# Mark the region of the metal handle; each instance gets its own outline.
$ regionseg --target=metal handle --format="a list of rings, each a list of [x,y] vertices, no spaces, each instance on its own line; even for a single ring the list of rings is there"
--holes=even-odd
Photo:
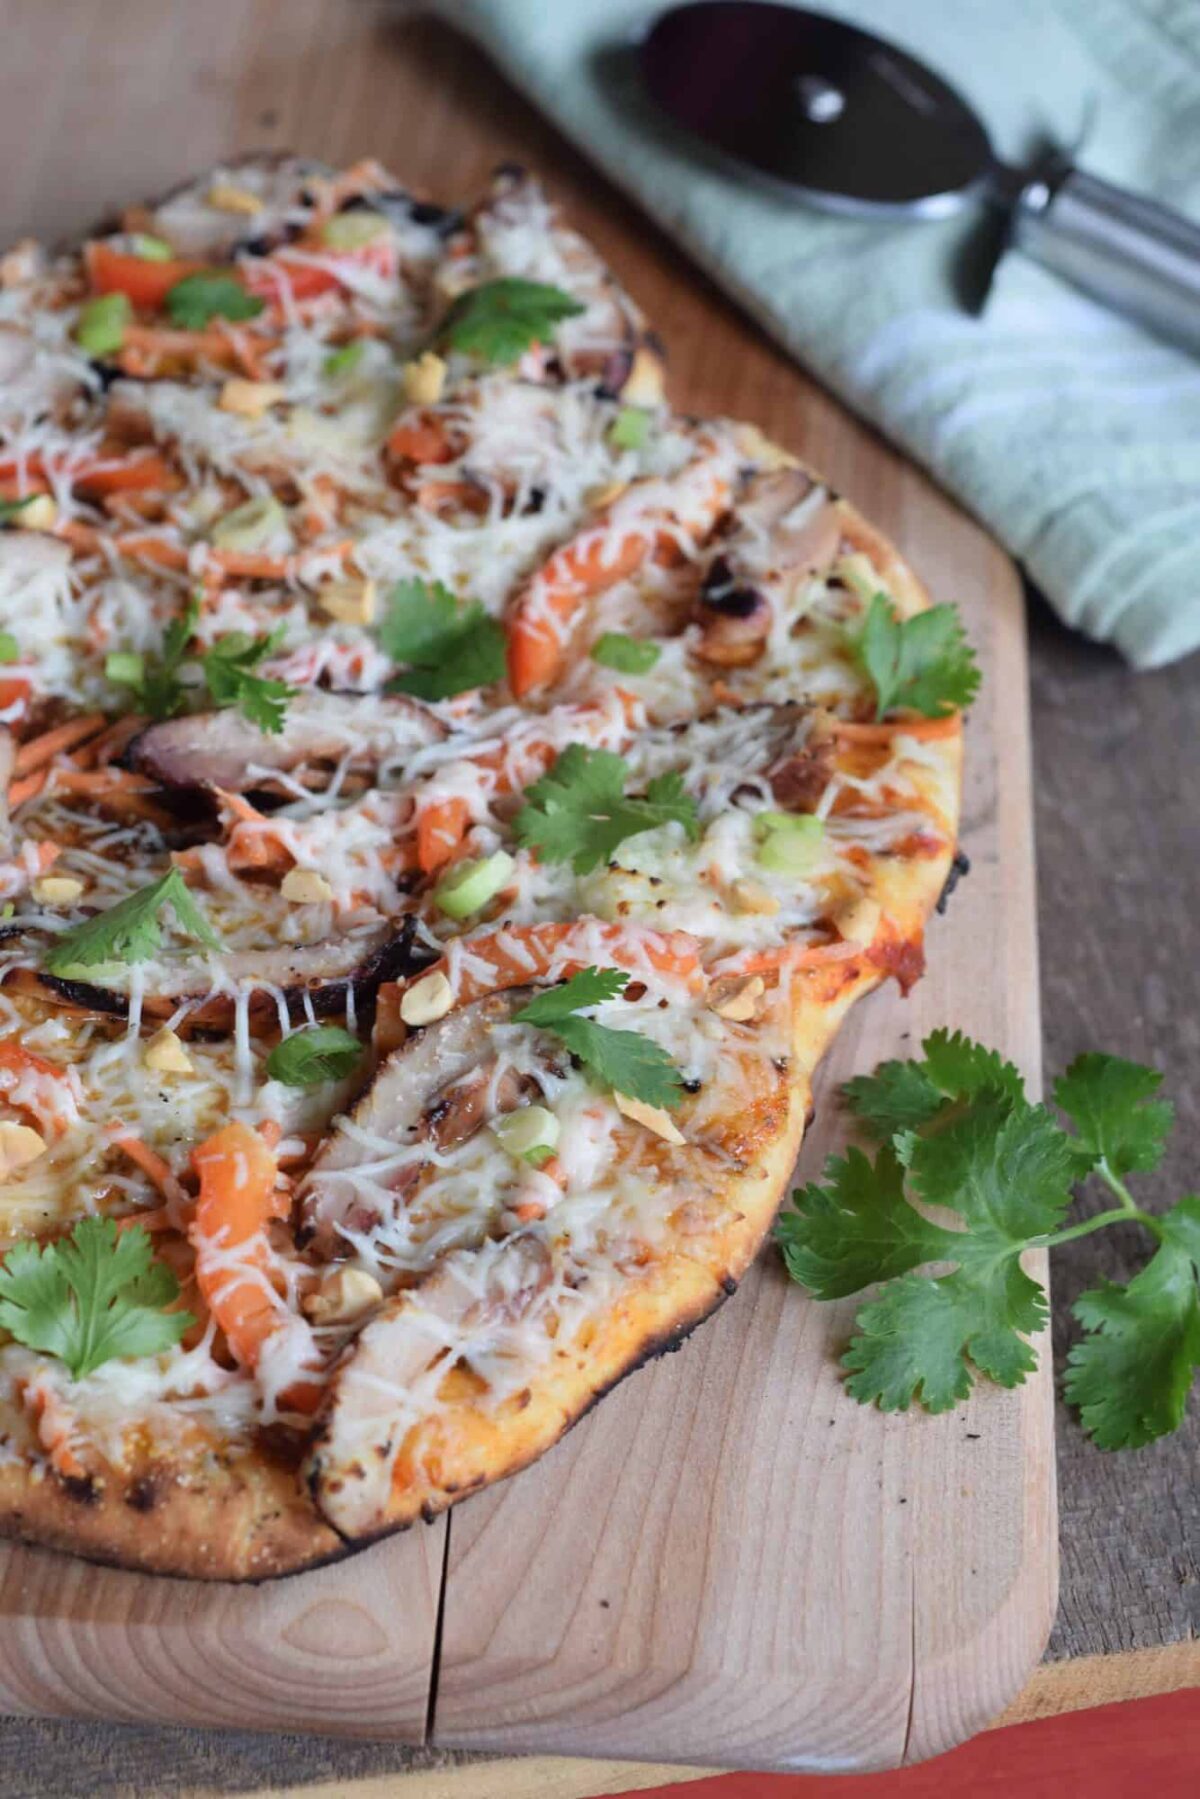
[[[1013,243],[1096,300],[1134,318],[1163,338],[1200,355],[1200,226],[1153,201],[1121,189],[1061,162],[1030,177],[1018,197],[1013,217]]]

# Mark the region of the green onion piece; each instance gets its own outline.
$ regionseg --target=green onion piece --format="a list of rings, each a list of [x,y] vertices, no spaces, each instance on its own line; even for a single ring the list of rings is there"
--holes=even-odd
[[[16,639],[11,633],[0,631],[0,664],[8,664],[18,661],[21,653],[19,645]]]
[[[368,210],[356,209],[337,214],[326,221],[321,231],[322,242],[334,251],[351,251],[364,248],[386,234],[388,227],[382,215]]]
[[[769,871],[789,875],[802,875],[808,873],[819,858],[824,844],[824,826],[822,821],[810,815],[764,812],[754,818],[754,834],[758,844],[757,858],[761,866]]]
[[[560,1137],[560,1121],[554,1113],[541,1105],[529,1105],[498,1117],[493,1121],[491,1129],[506,1152],[514,1158],[536,1167],[542,1166],[554,1152]]]
[[[147,234],[135,234],[131,241],[133,253],[142,260],[158,263],[172,261],[174,254],[171,245],[161,238]]]
[[[121,349],[126,327],[132,319],[132,308],[128,296],[122,293],[112,293],[90,299],[81,309],[74,333],[75,341],[84,352],[93,357],[105,357]]]
[[[504,851],[499,851],[483,859],[465,861],[455,865],[434,890],[433,898],[440,910],[451,918],[461,920],[480,910],[504,887],[515,867],[514,859]]]
[[[601,635],[591,647],[591,658],[603,666],[628,674],[642,674],[653,668],[660,658],[661,650],[655,643],[616,632],[608,632]]]
[[[649,412],[638,407],[626,406],[620,409],[609,431],[609,440],[613,447],[624,450],[640,450],[646,445],[652,420]]]
[[[250,500],[233,509],[218,520],[211,533],[212,543],[220,548],[251,553],[266,549],[278,532],[286,527],[286,516],[279,502],[272,496],[261,496]]]
[[[365,341],[358,338],[329,353],[325,359],[323,366],[324,374],[330,378],[337,378],[352,372],[362,359],[365,352]]]
[[[105,674],[107,679],[117,684],[138,687],[142,684],[145,673],[145,659],[142,654],[134,652],[115,652],[108,655],[105,662]]]

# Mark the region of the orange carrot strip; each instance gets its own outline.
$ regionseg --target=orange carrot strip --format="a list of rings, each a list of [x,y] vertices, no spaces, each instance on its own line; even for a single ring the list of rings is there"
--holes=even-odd
[[[65,753],[105,728],[107,722],[102,714],[91,714],[71,719],[26,741],[18,749],[14,764],[14,772],[19,777],[41,768],[60,753]]]
[[[889,743],[894,736],[903,733],[919,740],[935,740],[953,737],[961,731],[963,721],[961,712],[956,711],[939,718],[904,718],[868,723],[834,720],[832,727],[834,735],[848,742],[866,745]]]
[[[460,796],[453,796],[445,800],[427,807],[418,814],[416,824],[418,865],[423,873],[432,874],[454,859],[458,853],[470,823],[471,815],[469,803]]]
[[[7,795],[10,811],[14,811],[21,805],[41,792],[47,782],[49,771],[42,769],[22,779],[11,783]]]
[[[576,920],[504,928],[471,940],[467,947],[472,962],[479,960],[488,965],[485,975],[463,966],[458,972],[456,1004],[464,1005],[482,996],[538,980],[550,966],[560,960],[580,922]],[[688,978],[700,967],[697,941],[685,932],[674,932],[653,943],[624,926],[607,924],[588,928],[589,938],[598,936],[608,954],[619,964],[623,957],[634,959],[635,947],[657,971]],[[562,960],[563,979],[587,966],[589,957]],[[448,958],[442,958],[414,980],[436,971],[452,977]],[[390,988],[411,985],[412,981],[386,984],[379,989],[382,997]]]
[[[166,1199],[178,1198],[181,1190],[179,1182],[162,1156],[142,1140],[132,1134],[114,1135],[113,1142],[147,1176]]]

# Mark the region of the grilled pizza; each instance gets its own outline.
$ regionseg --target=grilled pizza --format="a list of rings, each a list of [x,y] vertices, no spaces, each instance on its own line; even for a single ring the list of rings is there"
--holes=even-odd
[[[217,1579],[263,1578],[310,1566],[440,1510],[531,1462],[627,1371],[703,1319],[732,1291],[767,1235],[801,1140],[813,1070],[852,1000],[890,975],[906,986],[921,972],[923,930],[955,857],[963,709],[975,680],[959,627],[848,502],[749,425],[679,416],[663,400],[662,354],[637,307],[529,177],[508,169],[462,214],[414,197],[372,162],[341,173],[288,157],[221,168],[61,255],[24,242],[0,260],[0,905],[0,1529],[27,1540],[150,1571]]]

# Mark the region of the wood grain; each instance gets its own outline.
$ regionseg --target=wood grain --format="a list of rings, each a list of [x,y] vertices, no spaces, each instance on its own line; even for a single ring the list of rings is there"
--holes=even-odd
[[[135,191],[156,189],[234,148],[293,144],[339,160],[372,150],[441,191],[466,194],[499,155],[518,155],[553,172],[555,187],[672,337],[675,391],[690,405],[782,419],[781,431],[883,517],[880,494],[922,485],[758,335],[498,80],[478,55],[438,28],[403,23],[400,6],[357,0],[129,0],[4,0],[0,7],[0,143],[6,172],[0,236],[73,232]],[[1102,1044],[1182,1069],[1195,1062],[1198,999],[1191,892],[1200,844],[1194,792],[1180,772],[1180,748],[1200,742],[1200,689],[1193,666],[1134,680],[1114,656],[1067,634],[1035,603],[1033,647],[1043,993],[1048,1066],[1059,1067],[1079,1048]],[[1102,1457],[1064,1415],[1059,1435],[1063,1571],[1062,1606],[1050,1653],[1063,1660],[1042,1668],[1008,1715],[1030,1715],[1197,1680],[1195,1640],[1200,1634],[1200,1488],[1194,1480],[1198,1427],[1140,1456]],[[249,1792],[323,1781],[330,1791],[382,1791],[390,1773],[414,1767],[413,1798],[428,1793],[451,1757],[402,1747],[139,1726],[0,1719],[4,1789],[14,1793]],[[499,1787],[495,1765],[465,1762],[450,1791],[474,1799],[513,1789],[566,1799],[635,1785],[635,1768],[538,1760],[517,1766],[528,1787]],[[1099,1272],[1123,1279],[1137,1246],[1107,1232],[1075,1247],[1054,1295],[1060,1347],[1068,1299]],[[1171,1180],[1187,1180],[1200,1148],[1200,1092],[1185,1087]],[[926,572],[952,592],[955,572],[922,559]]]

